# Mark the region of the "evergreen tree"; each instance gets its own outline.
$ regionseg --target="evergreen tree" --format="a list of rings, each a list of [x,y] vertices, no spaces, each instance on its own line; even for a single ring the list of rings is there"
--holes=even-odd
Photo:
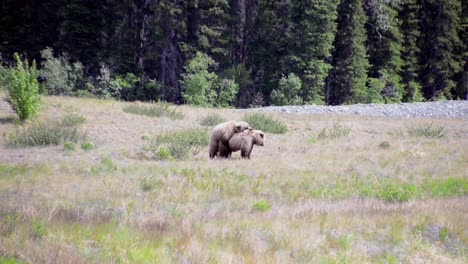
[[[398,4],[391,1],[386,1],[382,2],[371,2],[367,7],[367,11],[369,19],[367,23],[368,43],[367,48],[369,57],[369,61],[371,65],[369,69],[369,78],[373,78],[377,81],[381,83],[381,88],[380,92],[385,102],[401,102],[403,95],[403,87],[401,83],[401,73],[403,62],[401,58],[402,44],[402,36],[399,25],[398,14]],[[370,88],[376,87],[371,84]]]
[[[366,86],[369,63],[367,58],[365,46],[366,38],[366,32],[364,26],[366,19],[362,2],[358,0],[342,0],[338,8],[338,30],[334,45],[335,49],[333,55],[333,70],[328,90],[327,102],[334,105],[338,104],[367,103],[376,100],[369,95],[371,95]]]
[[[403,101],[406,102],[420,101],[423,99],[418,76],[419,66],[419,61],[418,59],[420,52],[419,46],[417,45],[420,34],[419,21],[418,17],[419,7],[416,0],[405,0],[402,4],[401,11],[399,15],[401,23],[401,32],[403,36],[401,56],[403,60],[401,75],[402,76],[403,94]]]
[[[101,34],[103,18],[101,11],[103,0],[96,1],[92,0],[67,0],[60,11],[64,19],[60,29],[61,33],[58,48],[59,53],[65,52],[69,54],[72,60],[76,60],[81,62],[88,67],[85,68],[91,69],[91,73],[97,75],[99,69],[99,65],[102,61],[102,56],[103,48],[101,40]]]
[[[422,86],[422,90],[426,99],[437,99],[442,98],[453,99],[452,92],[456,87],[456,83],[454,80],[455,75],[462,71],[462,62],[463,58],[455,52],[460,48],[462,44],[459,37],[460,27],[461,1],[457,0],[421,0],[421,30],[422,36],[420,41],[421,53],[421,70],[420,75]]]
[[[457,83],[458,83],[456,89],[453,93],[454,98],[459,99],[463,99],[468,100],[468,1],[462,1],[462,8],[461,23],[459,34],[461,40],[461,44],[457,52],[457,56],[462,60],[463,70],[455,76]]]
[[[305,1],[295,0],[294,3],[293,13],[294,31],[294,44],[293,48],[296,71],[304,82],[301,94],[304,102],[324,103],[325,87],[325,80],[331,68],[330,60],[332,47],[336,32],[336,26],[337,10],[338,0],[321,0]]]

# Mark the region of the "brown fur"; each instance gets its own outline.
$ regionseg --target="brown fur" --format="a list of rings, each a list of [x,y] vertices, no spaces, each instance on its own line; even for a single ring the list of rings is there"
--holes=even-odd
[[[246,158],[250,159],[250,155],[254,145],[263,146],[265,141],[265,135],[263,131],[259,130],[248,129],[241,133],[236,133],[238,134],[233,135],[229,141],[229,147],[230,149],[226,156],[230,157],[232,153],[237,151],[241,149],[241,154],[242,158]]]
[[[234,134],[242,132],[247,129],[251,129],[249,124],[243,121],[229,121],[221,123],[215,126],[210,133],[209,146],[209,154],[210,160],[217,156],[220,157],[226,157],[224,153],[229,149],[229,141]]]

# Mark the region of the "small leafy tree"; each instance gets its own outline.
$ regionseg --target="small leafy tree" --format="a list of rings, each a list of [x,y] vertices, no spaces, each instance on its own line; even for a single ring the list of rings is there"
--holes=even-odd
[[[46,92],[51,95],[71,95],[73,89],[77,89],[81,88],[84,79],[83,66],[80,62],[78,62],[71,64],[67,56],[54,57],[52,48],[47,48],[41,51],[41,56],[43,60],[41,67],[40,74],[45,80],[45,84]]]
[[[96,78],[97,82],[95,86],[90,86],[89,88],[93,94],[100,98],[106,99],[115,98],[120,98],[120,94],[122,89],[122,80],[116,80],[111,78],[111,72],[109,68],[105,65],[101,65],[100,71],[100,75]]]
[[[182,81],[181,81],[183,89],[182,95],[188,104],[191,104],[207,106],[228,106],[232,104],[239,90],[239,86],[235,81],[228,79],[220,79],[216,73],[208,71],[210,70],[208,69],[216,63],[212,58],[205,54],[197,51],[195,58],[191,59],[185,67],[185,72],[182,76]]]
[[[205,54],[200,52],[197,52],[195,57],[189,61],[185,68],[186,73],[182,74],[182,81],[181,81],[183,89],[182,95],[188,104],[203,105],[210,105],[216,97],[216,93],[213,89],[217,80],[217,76],[215,73],[208,70],[210,66],[213,66],[215,62],[212,58]]]
[[[271,94],[271,100],[274,105],[297,105],[302,103],[299,93],[301,89],[302,83],[301,79],[293,73],[292,73],[287,76],[282,77],[279,82],[278,89],[273,90]]]
[[[26,59],[23,63],[18,54],[14,52],[14,57],[16,61],[16,66],[10,69],[10,79],[11,83],[7,86],[9,94],[8,101],[14,110],[18,115],[21,121],[23,121],[38,113],[40,104],[39,85],[37,79],[37,74],[35,60],[30,67]]]

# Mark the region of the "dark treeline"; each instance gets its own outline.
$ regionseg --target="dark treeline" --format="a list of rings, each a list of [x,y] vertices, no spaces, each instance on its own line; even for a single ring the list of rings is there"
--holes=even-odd
[[[45,1],[3,0],[0,4],[0,50],[4,64],[10,62],[14,51],[37,61],[40,68],[54,69],[53,65],[68,67],[68,78],[73,75],[74,81],[63,84],[56,89],[52,87],[54,73],[42,72],[50,94],[68,94],[93,93],[97,95],[104,89],[112,95],[124,100],[165,100],[178,103],[212,103],[218,100],[241,107],[272,104],[304,104],[308,103],[333,104],[404,102],[445,99],[466,99],[468,87],[468,2],[460,0],[174,0],[67,0]],[[119,91],[113,95],[111,88],[102,85],[107,82]]]

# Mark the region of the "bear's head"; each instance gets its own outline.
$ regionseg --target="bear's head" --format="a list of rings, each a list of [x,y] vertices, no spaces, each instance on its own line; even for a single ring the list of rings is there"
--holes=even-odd
[[[235,123],[235,133],[240,133],[246,130],[247,129],[251,129],[250,125],[246,122],[242,121],[239,121]]]
[[[254,144],[261,146],[264,146],[264,143],[266,139],[265,133],[263,131],[259,130],[253,130],[252,134],[254,139]]]

